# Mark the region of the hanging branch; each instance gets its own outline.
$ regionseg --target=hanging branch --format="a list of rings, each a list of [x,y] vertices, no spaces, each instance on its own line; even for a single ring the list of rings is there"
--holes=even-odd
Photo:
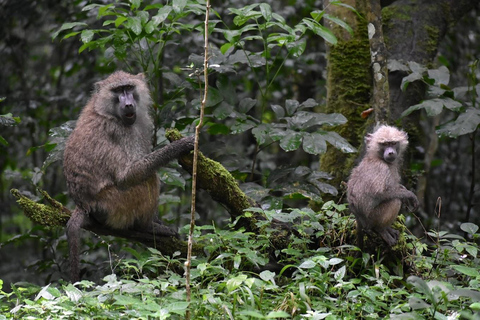
[[[371,101],[375,114],[375,121],[378,123],[387,123],[390,116],[389,107],[389,90],[386,47],[384,41],[381,17],[381,9],[380,0],[369,0],[368,2],[369,10],[367,10],[368,28],[368,34],[370,45],[370,49],[373,73],[373,92]]]
[[[187,248],[187,259],[185,264],[186,270],[186,290],[187,302],[190,303],[191,299],[191,294],[190,277],[192,253],[193,241],[193,235],[195,224],[195,214],[196,192],[197,169],[198,151],[198,143],[200,130],[203,124],[204,111],[208,95],[208,27],[210,7],[210,1],[207,0],[204,27],[204,89],[203,98],[201,102],[200,114],[199,121],[195,129],[195,138],[193,162],[192,175],[192,190],[191,213],[191,217],[189,234]],[[190,305],[186,312],[186,319],[190,320]]]

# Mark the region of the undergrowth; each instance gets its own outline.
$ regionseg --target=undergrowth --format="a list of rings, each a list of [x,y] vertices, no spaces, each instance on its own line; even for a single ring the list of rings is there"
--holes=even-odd
[[[277,252],[269,252],[269,229],[265,229],[265,236],[231,229],[220,230],[213,226],[196,227],[196,241],[205,245],[206,256],[193,258],[191,311],[193,319],[372,319],[379,318],[402,319],[480,319],[480,276],[478,268],[478,242],[480,234],[476,225],[467,222],[461,225],[466,237],[431,230],[423,241],[404,232],[400,244],[390,250],[380,245],[362,253],[352,244],[354,219],[346,213],[345,206],[328,202],[319,213],[308,209],[277,213],[268,211],[266,216],[293,224],[301,236],[288,248]],[[164,257],[156,250],[151,248],[143,251],[130,250],[134,258],[122,260],[115,274],[106,275],[101,283],[83,281],[73,284],[65,282],[55,283],[42,287],[23,283],[13,284],[11,293],[7,288],[0,289],[0,319],[183,319],[188,305],[185,298],[185,280],[183,276],[183,257]],[[273,256],[280,268],[270,268]]]

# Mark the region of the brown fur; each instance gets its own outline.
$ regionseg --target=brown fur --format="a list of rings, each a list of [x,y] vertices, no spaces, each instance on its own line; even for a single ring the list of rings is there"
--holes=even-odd
[[[182,154],[193,149],[193,138],[185,138],[153,152],[151,142],[153,131],[153,123],[148,113],[152,102],[143,74],[133,75],[120,71],[111,75],[106,79],[95,84],[95,89],[91,98],[82,111],[75,128],[67,142],[64,154],[64,170],[69,193],[77,206],[67,225],[67,235],[69,239],[72,280],[77,280],[79,275],[78,264],[79,229],[92,221],[113,229],[135,229],[154,232],[160,236],[178,236],[177,232],[161,224],[156,216],[160,187],[156,170]],[[134,124],[124,124],[119,100],[122,93],[117,90],[126,86],[131,87],[136,106]]]
[[[398,241],[398,232],[390,227],[397,217],[403,202],[414,211],[418,206],[418,201],[415,195],[401,184],[400,169],[403,155],[408,145],[408,138],[405,132],[390,126],[381,126],[372,134],[366,135],[366,154],[358,166],[353,169],[348,184],[347,197],[351,210],[357,219],[357,234],[359,247],[363,249],[363,233],[373,231],[379,234],[388,245],[392,246]]]

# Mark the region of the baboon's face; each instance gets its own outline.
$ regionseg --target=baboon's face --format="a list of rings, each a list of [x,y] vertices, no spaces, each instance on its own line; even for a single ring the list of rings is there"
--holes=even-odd
[[[393,163],[397,158],[399,150],[399,142],[395,141],[390,141],[392,142],[385,142],[380,144],[380,156],[388,163]]]
[[[114,100],[114,104],[118,117],[122,120],[123,124],[129,126],[134,124],[136,120],[136,112],[138,97],[134,85],[123,85],[112,89]]]

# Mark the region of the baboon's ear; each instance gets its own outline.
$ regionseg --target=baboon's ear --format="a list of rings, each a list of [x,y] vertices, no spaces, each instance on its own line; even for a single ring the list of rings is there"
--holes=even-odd
[[[366,135],[365,138],[365,143],[368,144],[369,144],[373,137],[373,134],[370,133]]]
[[[99,92],[102,86],[102,81],[101,81],[94,83],[94,87],[93,89],[94,93],[93,91],[94,94]]]
[[[144,73],[138,73],[136,76],[137,78],[143,81],[147,81],[144,79],[146,79]]]

